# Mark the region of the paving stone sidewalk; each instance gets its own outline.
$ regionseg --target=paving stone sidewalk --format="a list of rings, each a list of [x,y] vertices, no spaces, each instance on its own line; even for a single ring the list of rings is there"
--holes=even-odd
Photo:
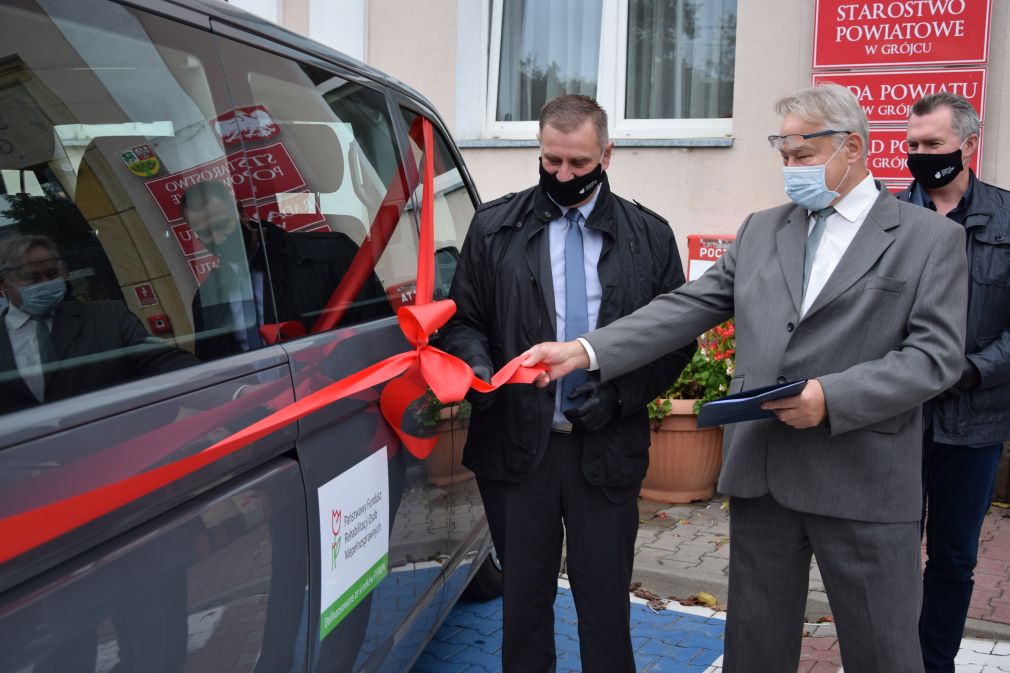
[[[699,607],[690,607],[672,603],[658,609],[649,608],[642,599],[632,598],[631,631],[638,673],[721,673],[726,614]],[[501,671],[501,598],[487,603],[459,602],[414,666],[411,673],[497,673]],[[562,578],[555,604],[556,620],[555,636],[558,655],[558,673],[581,673],[576,616],[572,597],[566,582]],[[807,624],[797,673],[840,673],[840,654],[833,624]],[[965,639],[956,661],[956,673],[1010,673],[1010,643]]]
[[[720,601],[726,601],[728,581],[728,564],[730,545],[728,505],[721,496],[708,501],[682,505],[669,505],[641,500],[640,505],[640,524],[636,546],[635,571],[634,579],[650,590],[664,597],[688,598],[702,591],[712,594]],[[980,557],[975,576],[975,585],[965,636],[997,641],[1010,641],[1010,510],[992,507],[987,515],[981,536]],[[815,560],[812,564],[807,612],[808,622],[815,622],[831,614]]]

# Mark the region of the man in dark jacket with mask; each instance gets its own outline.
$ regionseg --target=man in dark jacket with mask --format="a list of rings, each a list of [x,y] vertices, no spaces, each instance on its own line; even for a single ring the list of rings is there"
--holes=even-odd
[[[909,169],[916,181],[899,198],[934,210],[965,226],[969,274],[965,355],[960,382],[925,405],[923,465],[924,525],[927,543],[923,604],[919,627],[926,673],[953,672],[973,588],[972,574],[976,563],[980,530],[993,493],[996,472],[1004,440],[1010,438],[1010,247],[1010,192],[979,181],[970,169],[963,170],[979,148],[979,117],[968,100],[959,95],[943,92],[923,97],[911,109],[907,134]]]
[[[577,606],[583,671],[630,673],[635,670],[629,630],[629,588],[638,520],[637,494],[648,463],[649,432],[646,405],[674,381],[693,351],[693,344],[608,383],[586,378],[541,390],[528,386],[507,386],[490,395],[476,398],[463,463],[476,473],[505,580],[503,664],[505,673],[538,673],[556,670],[553,609],[563,537],[567,544],[567,569]],[[471,365],[478,377],[489,379],[492,372],[537,342],[608,324],[685,281],[678,251],[669,225],[657,215],[610,192],[606,174],[614,144],[608,141],[606,114],[591,97],[565,95],[548,102],[540,112],[540,185],[482,205],[471,223],[450,294],[458,311],[444,331],[444,347]]]

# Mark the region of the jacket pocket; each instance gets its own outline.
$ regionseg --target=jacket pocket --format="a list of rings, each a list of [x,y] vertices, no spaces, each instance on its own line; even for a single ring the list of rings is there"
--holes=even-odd
[[[968,395],[968,401],[972,410],[977,411],[1005,411],[1010,408],[1010,383],[990,388],[973,390]]]
[[[728,393],[729,395],[735,394],[744,390],[744,385],[745,377],[743,374],[738,376],[734,376],[731,381]]]
[[[895,434],[899,431],[906,420],[906,414],[895,416],[865,427],[864,430],[877,433],[886,434]]]
[[[872,276],[868,278],[864,289],[867,291],[874,290],[878,290],[893,293],[901,293],[905,285],[905,281],[901,279],[885,276]]]
[[[1003,286],[1010,285],[1010,245],[993,243],[977,235],[972,249],[971,272],[973,280],[981,284]]]

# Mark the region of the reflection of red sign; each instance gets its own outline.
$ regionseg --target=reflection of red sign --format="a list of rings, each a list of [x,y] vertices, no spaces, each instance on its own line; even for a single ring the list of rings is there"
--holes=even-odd
[[[269,113],[262,105],[237,108],[232,112],[220,115],[215,121],[215,127],[226,146],[233,146],[241,141],[252,142],[265,140],[278,135],[279,129]]]
[[[817,73],[813,75],[813,85],[825,82],[834,82],[849,88],[859,101],[870,123],[906,123],[912,105],[923,96],[940,91],[946,91],[964,96],[970,101],[981,117],[984,110],[985,68],[924,70],[912,71],[887,71],[848,73]]]
[[[299,233],[324,232],[331,232],[330,228],[328,224],[322,223],[324,224],[318,224],[313,226],[309,226],[299,230]]]
[[[394,311],[398,310],[401,306],[414,304],[416,293],[416,280],[412,280],[390,286],[386,288],[386,292]]]
[[[240,201],[250,199],[257,195],[261,198],[304,188],[303,178],[282,143],[276,142],[267,146],[231,153],[221,158],[184,171],[146,182],[145,185],[154,198],[169,223],[180,219],[179,203],[187,188],[199,183],[210,180],[217,180],[229,186]]]
[[[158,300],[153,289],[153,286],[149,283],[144,283],[133,287],[140,306],[150,306],[158,304]]]
[[[992,0],[817,0],[815,13],[814,68],[851,67],[882,65],[907,65],[984,63],[987,59]]]
[[[910,182],[913,178],[907,169],[907,148],[906,139],[907,135],[905,129],[871,129],[868,165],[874,177],[879,180],[885,181]],[[981,132],[979,149],[972,158],[969,165],[977,174],[980,160],[981,146]]]
[[[261,203],[255,206],[244,206],[243,211],[253,218],[279,226],[288,231],[294,231],[325,222],[325,218],[316,206],[314,194],[308,192],[298,193],[278,194],[276,198]]]
[[[183,251],[185,255],[190,256],[196,254],[204,253],[206,249],[186,223],[172,225],[171,229],[176,239]]]
[[[694,280],[699,277],[723,255],[725,251],[735,239],[735,235],[688,235],[688,252],[689,262],[687,280]]]
[[[202,285],[210,273],[220,265],[217,256],[209,255],[204,257],[194,258],[187,260],[196,279],[198,284]]]

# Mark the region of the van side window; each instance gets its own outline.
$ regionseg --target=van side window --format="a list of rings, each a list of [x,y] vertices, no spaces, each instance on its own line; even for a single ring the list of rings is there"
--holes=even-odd
[[[259,265],[250,254],[256,235],[242,220],[235,202],[254,189],[258,177],[246,155],[228,144],[228,120],[235,116],[212,37],[206,32],[95,0],[50,0],[42,8],[28,0],[14,0],[0,8],[0,150],[0,191],[0,311],[0,414],[183,368],[199,361],[266,345],[257,321],[272,302]],[[192,313],[198,288],[225,265],[229,279],[203,296],[203,306],[216,313],[213,320]],[[187,190],[211,182],[222,196],[208,214],[213,196],[186,204]],[[226,342],[220,350],[201,352],[200,343],[208,339]],[[204,216],[195,229],[186,224],[186,210]]]
[[[463,240],[475,211],[474,205],[457,164],[437,126],[433,125],[435,129],[434,183],[436,272],[434,296],[436,300],[447,297]],[[422,116],[411,110],[401,107],[401,113],[408,132],[409,160],[413,162],[418,174],[423,175],[424,168],[423,155],[423,143],[420,124]],[[419,183],[415,190],[415,203],[420,204],[424,184]]]
[[[281,339],[389,317],[404,300],[400,287],[416,276],[417,236],[409,215],[404,213],[407,193],[385,95],[380,91],[321,68],[222,39],[222,57],[237,112],[257,122],[245,122],[238,132],[250,163],[262,155],[275,166],[273,183],[258,183],[254,201],[243,205],[260,226],[267,251]]]

